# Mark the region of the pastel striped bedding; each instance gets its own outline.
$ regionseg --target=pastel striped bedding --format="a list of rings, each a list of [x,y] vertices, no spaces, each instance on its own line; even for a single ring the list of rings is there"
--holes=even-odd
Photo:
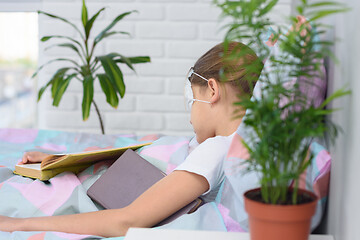
[[[96,211],[102,209],[85,194],[87,190],[101,175],[108,167],[105,163],[97,163],[77,175],[68,172],[60,174],[46,182],[23,177],[13,174],[14,167],[26,150],[40,150],[60,152],[74,152],[130,145],[142,141],[155,141],[152,145],[144,147],[137,151],[141,156],[165,172],[169,173],[187,157],[190,137],[183,137],[152,135],[143,136],[127,135],[103,135],[45,130],[25,129],[0,129],[0,214],[15,217],[48,216]],[[160,228],[198,230],[233,231],[248,231],[247,216],[243,208],[242,193],[247,190],[257,186],[257,176],[251,173],[243,174],[243,166],[241,162],[247,157],[247,153],[240,141],[240,133],[234,136],[224,167],[226,177],[215,201],[204,205],[194,213],[183,216],[171,223]],[[315,143],[310,147],[314,155],[311,166],[304,175],[301,186],[311,190],[320,196],[317,212],[313,220],[313,228],[319,223],[326,203],[331,159],[329,153],[320,145]],[[0,232],[0,239],[54,240],[67,239],[71,240],[80,239],[101,239],[103,237],[55,232],[21,232]]]

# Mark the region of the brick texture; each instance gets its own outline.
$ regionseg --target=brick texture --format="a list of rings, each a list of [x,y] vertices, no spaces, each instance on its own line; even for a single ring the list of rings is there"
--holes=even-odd
[[[172,135],[193,135],[189,113],[185,111],[184,99],[183,95],[185,78],[188,70],[203,53],[216,44],[222,41],[225,32],[220,28],[225,24],[218,21],[220,10],[213,5],[211,0],[87,0],[89,15],[93,14],[102,7],[106,9],[95,24],[90,38],[91,40],[118,15],[126,11],[137,10],[139,11],[122,20],[113,30],[118,31],[125,31],[130,33],[131,37],[124,35],[115,35],[102,42],[96,49],[95,56],[114,52],[118,52],[126,56],[149,55],[152,59],[152,63],[135,65],[136,73],[134,73],[124,65],[120,66],[124,74],[126,86],[126,94],[124,98],[120,99],[118,108],[114,109],[108,104],[98,81],[95,81],[95,100],[100,109],[107,134],[124,133],[135,133],[140,135],[154,133],[160,133]],[[81,105],[83,93],[81,82],[73,79],[58,108],[53,107],[49,91],[45,92],[38,108],[38,128],[100,133],[99,121],[93,107],[88,121],[82,122]],[[81,28],[80,14],[81,10],[81,0],[42,0],[42,10],[68,18]],[[47,35],[66,35],[80,40],[75,31],[68,25],[45,16],[39,16],[39,37]],[[47,43],[40,43],[40,54],[39,63],[41,64],[58,57],[68,57],[78,61],[75,54],[71,50],[60,48],[54,48],[44,51],[47,46],[61,42],[57,40]],[[39,74],[38,84],[39,88],[46,83],[57,69],[67,65],[62,63],[50,65]],[[277,21],[283,21],[281,17],[290,14],[291,0],[280,0],[280,4],[271,16]]]

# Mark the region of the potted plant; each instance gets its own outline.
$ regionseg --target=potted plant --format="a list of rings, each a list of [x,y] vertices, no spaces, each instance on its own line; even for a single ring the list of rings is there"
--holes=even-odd
[[[126,64],[131,70],[135,71],[133,64],[145,63],[150,62],[150,57],[146,56],[126,57],[118,53],[111,53],[101,56],[94,56],[94,51],[99,44],[105,39],[116,34],[131,35],[127,32],[112,30],[115,25],[125,17],[137,11],[125,12],[119,15],[107,26],[91,40],[92,27],[98,17],[106,8],[102,8],[89,18],[85,0],[83,0],[81,13],[82,31],[73,23],[64,18],[42,11],[37,12],[61,21],[69,25],[75,29],[81,40],[77,40],[68,36],[58,35],[45,36],[41,38],[42,43],[54,39],[61,39],[66,41],[63,43],[59,43],[49,46],[45,50],[55,47],[68,48],[76,54],[78,61],[68,58],[58,58],[51,60],[39,67],[32,77],[35,77],[41,69],[47,65],[54,62],[67,62],[69,66],[58,69],[48,82],[38,91],[38,102],[45,91],[48,87],[51,87],[51,95],[53,99],[53,105],[58,106],[71,80],[75,79],[81,82],[83,86],[82,115],[84,122],[89,118],[91,104],[95,107],[100,123],[102,134],[105,134],[103,123],[99,109],[93,98],[94,92],[94,81],[99,80],[102,90],[106,96],[106,100],[112,107],[117,108],[119,101],[119,97],[123,98],[125,94],[125,86],[123,74],[118,64]]]
[[[244,42],[253,47],[258,54],[259,60],[266,64],[257,83],[261,86],[260,95],[252,98],[242,97],[236,104],[247,109],[247,115],[242,119],[248,135],[243,142],[249,153],[249,158],[245,162],[248,171],[258,172],[260,176],[260,188],[250,190],[244,194],[245,200],[245,208],[249,216],[250,235],[252,240],[279,240],[283,239],[300,240],[309,239],[311,217],[315,213],[317,197],[313,193],[299,188],[300,177],[310,164],[311,155],[309,148],[311,143],[314,138],[322,137],[326,132],[335,138],[337,131],[337,127],[324,118],[335,110],[326,108],[329,102],[350,92],[344,89],[337,90],[322,102],[316,102],[314,98],[308,94],[309,89],[316,89],[323,76],[323,59],[332,55],[329,49],[333,42],[320,40],[319,35],[325,33],[326,26],[317,21],[326,16],[348,10],[342,5],[335,2],[322,2],[310,3],[306,0],[302,0],[296,9],[298,17],[294,16],[289,17],[291,29],[287,26],[277,25],[270,21],[268,15],[279,0],[249,0],[229,1],[214,1],[222,9],[224,17],[231,21],[226,27],[225,49],[229,41],[239,41]],[[242,51],[233,51],[227,58],[231,61],[241,58],[248,53]],[[256,74],[258,70],[256,62],[246,68],[247,74]],[[270,47],[276,40],[280,51],[280,54],[270,54]],[[269,41],[263,40],[270,26],[276,26],[275,30],[271,30]]]

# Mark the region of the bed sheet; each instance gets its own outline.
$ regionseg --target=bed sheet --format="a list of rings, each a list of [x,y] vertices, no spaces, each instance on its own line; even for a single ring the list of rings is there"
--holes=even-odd
[[[172,172],[179,164],[183,162],[188,154],[188,146],[190,137],[184,137],[153,135],[142,136],[128,135],[103,135],[84,133],[74,133],[59,131],[28,129],[0,129],[0,214],[13,217],[27,217],[61,215],[88,212],[101,210],[103,208],[87,197],[86,191],[101,175],[109,167],[107,162],[99,162],[86,169],[77,175],[69,172],[60,174],[46,182],[31,179],[13,174],[15,164],[20,161],[24,151],[33,150],[61,152],[74,152],[94,150],[102,148],[118,147],[131,145],[146,141],[153,141],[151,145],[143,147],[136,151],[145,159],[166,173]],[[259,176],[253,173],[244,174],[244,160],[249,156],[241,141],[241,127],[234,137],[227,156],[224,162],[225,179],[214,202],[206,203],[194,213],[184,215],[172,222],[160,227],[170,229],[228,231],[248,231],[247,215],[244,209],[242,194],[249,189],[258,187]],[[304,175],[300,186],[316,193],[320,198],[316,214],[313,218],[312,228],[314,228],[319,224],[326,204],[328,189],[328,181],[331,159],[329,154],[321,145],[314,143],[311,148],[313,155],[312,164]],[[103,239],[103,237],[55,232],[24,232],[20,231],[11,233],[0,232],[0,239],[54,240]],[[123,239],[119,237],[110,239]]]
[[[35,150],[50,152],[63,152],[67,153],[74,152],[96,150],[102,148],[119,147],[132,145],[145,141],[153,141],[152,145],[136,150],[140,155],[163,171],[169,173],[187,157],[190,137],[183,137],[152,135],[143,136],[127,135],[103,135],[84,133],[75,133],[59,131],[28,129],[0,129],[0,214],[13,217],[37,217],[80,213],[101,210],[101,206],[94,202],[87,196],[86,191],[101,175],[109,167],[107,162],[99,162],[86,169],[77,175],[67,172],[60,174],[45,182],[24,177],[13,174],[14,167],[20,160],[24,151]],[[221,217],[218,213],[214,204],[207,204],[195,213],[181,217],[174,223],[163,226],[161,228],[225,230]],[[12,233],[0,232],[0,239],[24,239],[33,240],[37,239],[54,240],[67,239],[71,240],[82,239],[103,239],[102,237],[96,236],[73,234],[57,232],[24,232],[20,231]]]

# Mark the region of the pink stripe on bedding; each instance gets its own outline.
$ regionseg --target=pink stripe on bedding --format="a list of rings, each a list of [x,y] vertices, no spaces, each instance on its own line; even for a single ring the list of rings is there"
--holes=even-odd
[[[172,145],[167,145],[151,146],[142,150],[141,153],[141,154],[158,159],[165,162],[169,162],[171,155],[182,146],[189,143],[187,142],[189,141],[182,141]]]
[[[53,177],[55,178],[50,179],[51,185],[47,185],[39,180],[34,181],[29,184],[27,184],[12,182],[7,183],[14,187],[21,192],[22,195],[42,212],[49,216],[53,215],[55,211],[67,201],[73,192],[76,187],[81,184],[78,178],[74,174],[70,173],[64,173]]]
[[[44,240],[46,233],[47,232],[44,232],[30,236],[27,240]]]
[[[327,171],[329,170],[327,165],[330,164],[331,160],[331,156],[330,155],[326,150],[321,150],[316,157],[316,163],[317,167],[320,171],[320,175],[319,173],[320,176],[322,172]]]
[[[65,152],[67,151],[67,147],[64,145],[60,145],[49,143],[44,143],[43,145],[37,146],[37,148],[42,149],[50,150],[52,151]]]
[[[219,203],[217,206],[225,224],[227,231],[232,232],[246,232],[245,230],[241,228],[240,224],[229,216],[230,210],[221,204]]]
[[[240,158],[245,160],[249,158],[249,154],[248,151],[242,143],[242,139],[243,140],[241,136],[237,134],[235,134],[233,138],[227,155],[227,159],[236,158]]]
[[[79,240],[84,239],[91,236],[92,235],[85,235],[75,234],[60,232],[53,232],[53,234],[59,237],[69,240]]]
[[[0,140],[11,143],[29,143],[34,141],[38,135],[38,130],[34,129],[1,129],[0,132]]]

